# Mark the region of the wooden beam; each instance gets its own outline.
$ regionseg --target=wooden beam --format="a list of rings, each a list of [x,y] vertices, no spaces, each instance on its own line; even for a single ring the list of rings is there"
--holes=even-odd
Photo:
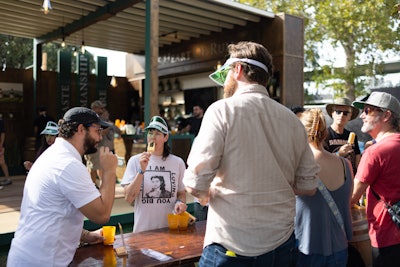
[[[145,50],[145,80],[144,107],[144,115],[145,125],[148,124],[152,116],[159,114],[158,107],[158,76],[159,34],[159,0],[153,0],[151,1],[146,1],[146,27]]]
[[[69,35],[73,33],[83,29],[100,21],[106,20],[118,13],[142,1],[143,0],[119,0],[111,3],[99,8],[94,12],[89,13],[88,15],[81,18],[63,27],[60,27],[52,32],[49,33],[36,38],[38,43],[46,43]]]

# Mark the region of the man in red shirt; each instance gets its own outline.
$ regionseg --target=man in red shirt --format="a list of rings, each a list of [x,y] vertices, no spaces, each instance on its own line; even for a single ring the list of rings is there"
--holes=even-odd
[[[366,101],[357,101],[353,102],[353,106],[363,110],[360,116],[364,122],[361,131],[370,135],[376,140],[376,144],[368,148],[364,153],[362,157],[355,177],[352,204],[356,204],[366,189],[367,191],[367,215],[369,227],[369,234],[372,247],[373,267],[395,267],[399,266],[400,244],[400,230],[393,221],[385,206],[385,203],[393,204],[400,201],[400,181],[399,177],[400,156],[400,135],[398,131],[399,127],[400,103],[395,97],[387,93],[381,92],[373,92]]]

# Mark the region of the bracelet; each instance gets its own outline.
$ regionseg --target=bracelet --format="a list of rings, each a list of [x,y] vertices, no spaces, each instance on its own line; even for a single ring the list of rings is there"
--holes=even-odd
[[[144,175],[145,171],[144,171],[140,169],[139,174]]]
[[[175,204],[178,203],[182,203],[184,202],[179,199],[178,198],[175,202]]]

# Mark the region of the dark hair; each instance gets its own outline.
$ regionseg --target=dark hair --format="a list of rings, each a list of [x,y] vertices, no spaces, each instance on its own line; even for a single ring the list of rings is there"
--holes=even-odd
[[[77,131],[78,129],[79,123],[77,122],[66,122],[62,119],[60,119],[58,123],[59,127],[59,136],[64,138],[67,139],[71,138]]]
[[[39,106],[38,108],[37,106],[37,111],[40,112],[47,111],[46,107],[44,106]]]
[[[197,102],[193,104],[193,107],[197,106],[203,110],[204,112],[205,110],[203,103]]]
[[[246,41],[243,41],[236,44],[232,44],[228,45],[228,52],[232,58],[245,58],[252,59],[264,64],[267,68],[268,72],[257,66],[243,62],[236,62],[233,64],[239,64],[243,66],[244,70],[244,76],[251,82],[255,82],[266,87],[272,75],[273,71],[272,59],[271,55],[265,47],[260,44]]]
[[[165,191],[165,185],[166,187],[165,181],[163,176],[153,176],[152,175],[151,180],[153,180],[153,178],[157,178],[161,183],[160,185],[160,189],[163,191]]]
[[[170,155],[171,151],[170,147],[169,146],[168,141],[166,142],[164,142],[163,157],[162,155],[163,160],[167,160],[165,159]],[[164,136],[166,135],[165,133]]]
[[[35,160],[49,147],[51,146],[47,143],[45,136],[46,135],[42,135],[41,145],[38,150],[36,154]]]
[[[299,106],[294,106],[290,107],[291,111],[295,114],[304,112],[305,110],[303,107]]]

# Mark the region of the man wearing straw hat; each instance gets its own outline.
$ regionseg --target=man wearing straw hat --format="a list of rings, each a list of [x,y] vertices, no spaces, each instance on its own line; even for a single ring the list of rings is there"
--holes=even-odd
[[[351,105],[351,101],[347,98],[341,97],[343,98],[336,98],[333,103],[326,105],[326,109],[327,113],[333,120],[332,124],[328,129],[328,135],[326,139],[325,149],[332,153],[335,153],[339,156],[349,159],[353,166],[354,173],[356,173],[357,167],[359,163],[361,157],[361,153],[358,144],[358,140],[356,135],[353,144],[349,144],[348,141],[350,133],[345,127],[349,121],[354,119],[358,117],[359,110]]]

